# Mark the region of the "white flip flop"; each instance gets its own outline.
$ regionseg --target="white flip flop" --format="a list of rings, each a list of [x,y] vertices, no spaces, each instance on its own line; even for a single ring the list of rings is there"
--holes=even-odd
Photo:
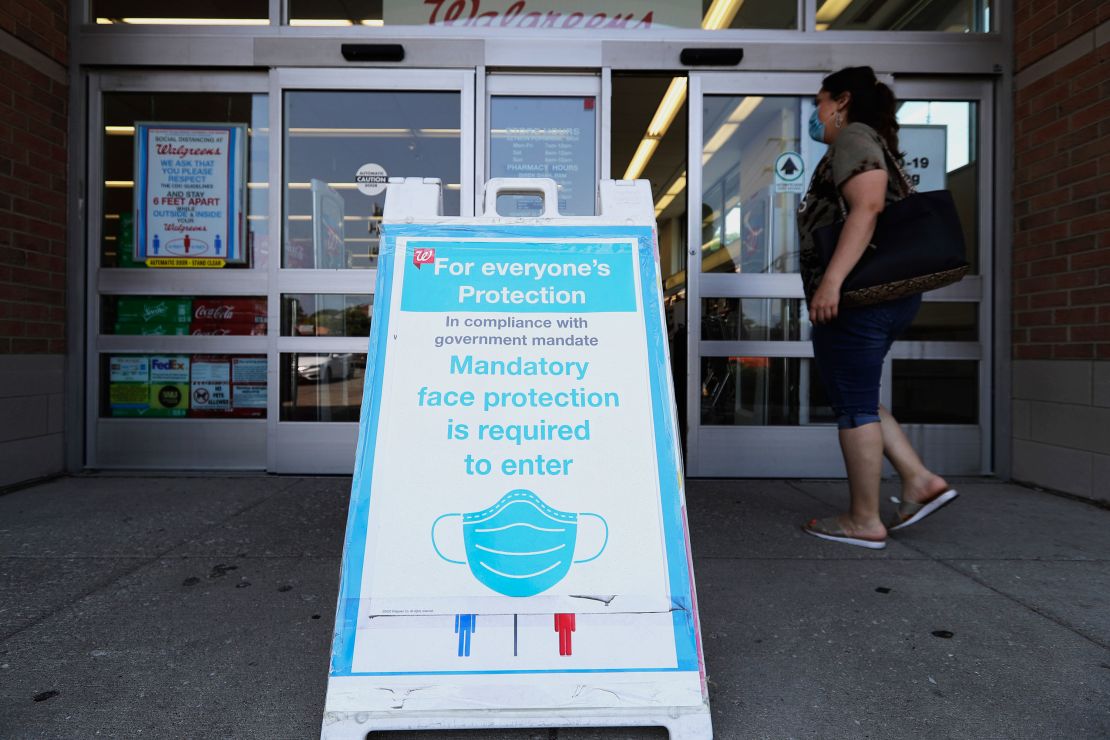
[[[959,496],[958,491],[953,488],[949,488],[925,502],[916,502],[902,501],[895,496],[890,499],[900,505],[895,518],[887,527],[888,531],[895,531],[909,526],[921,521],[953,501]]]

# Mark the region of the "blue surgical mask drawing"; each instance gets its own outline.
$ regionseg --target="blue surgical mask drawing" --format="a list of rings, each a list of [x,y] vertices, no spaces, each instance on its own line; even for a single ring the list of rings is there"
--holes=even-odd
[[[571,565],[589,562],[600,556],[608,543],[608,524],[599,514],[562,512],[548,505],[530,490],[518,489],[506,494],[492,506],[477,512],[442,514],[433,522],[431,531],[433,548],[442,559],[455,564],[468,564],[471,572],[478,581],[497,593],[512,597],[528,597],[542,593],[560,582],[567,574]],[[436,530],[440,523],[452,517],[460,517],[466,561],[448,558],[436,543]],[[580,520],[585,517],[596,518],[604,528],[604,539],[599,550],[588,558],[574,559]]]

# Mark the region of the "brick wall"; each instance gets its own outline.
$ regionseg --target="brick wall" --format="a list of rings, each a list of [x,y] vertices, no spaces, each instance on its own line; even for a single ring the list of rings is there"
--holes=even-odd
[[[1110,45],[1102,44],[1035,79],[1022,73],[1110,19],[1110,2],[1037,2],[1018,1],[1015,46],[1017,81],[1015,101],[1014,238],[1014,357],[1018,359],[1110,359]]]
[[[0,5],[0,487],[55,474],[63,470],[65,386],[66,274],[68,82],[68,28],[66,0],[11,0]]]
[[[0,354],[59,354],[64,352],[65,320],[65,268],[67,133],[68,86],[63,75],[66,58],[65,3],[12,1],[0,13],[0,34],[7,34],[6,46],[18,53],[0,53]]]
[[[1110,334],[1110,4],[1104,0],[1039,2],[1018,0],[1015,4],[1015,121],[1013,283],[1014,431],[1014,478],[1066,491],[1110,499]]]

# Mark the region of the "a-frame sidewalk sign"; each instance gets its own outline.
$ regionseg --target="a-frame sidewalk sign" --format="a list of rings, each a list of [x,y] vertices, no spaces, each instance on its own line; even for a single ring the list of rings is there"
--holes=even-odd
[[[361,738],[374,730],[586,726],[666,726],[672,738],[712,737],[685,508],[683,480],[650,189],[646,181],[601,181],[597,217],[561,217],[553,180],[497,179],[485,187],[485,215],[475,218],[443,217],[440,181],[408,178],[391,181],[387,196],[322,738]],[[498,217],[497,198],[543,197],[536,217]]]

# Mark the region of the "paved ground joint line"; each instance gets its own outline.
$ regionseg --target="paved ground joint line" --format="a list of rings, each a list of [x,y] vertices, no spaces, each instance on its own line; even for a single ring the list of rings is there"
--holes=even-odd
[[[1016,597],[1002,591],[979,578],[956,567],[952,563],[968,561],[999,562],[988,559],[965,558],[955,559],[943,559],[932,555],[926,551],[900,539],[899,544],[923,556],[927,560],[939,564],[966,579],[1057,625],[1106,650],[1110,650],[1110,645],[1097,638],[1091,636],[1074,626]],[[827,506],[825,502],[800,487],[793,481],[787,481],[789,486],[806,496]],[[1025,562],[1093,562],[1084,560],[1064,561],[1047,561],[1035,559],[1013,559]],[[916,562],[920,559],[897,558],[897,560]],[[892,560],[891,557],[883,560]]]
[[[952,564],[955,560],[949,560],[933,557],[921,550],[907,543],[901,543],[910,549],[921,553],[934,562],[939,564],[964,578],[985,588],[1023,608],[1053,623],[1106,650],[1110,651],[1110,645],[1097,638],[1093,637],[1076,627],[1061,619],[993,586],[977,576],[959,569]],[[1067,561],[1071,562],[1086,562],[1084,561]]]

